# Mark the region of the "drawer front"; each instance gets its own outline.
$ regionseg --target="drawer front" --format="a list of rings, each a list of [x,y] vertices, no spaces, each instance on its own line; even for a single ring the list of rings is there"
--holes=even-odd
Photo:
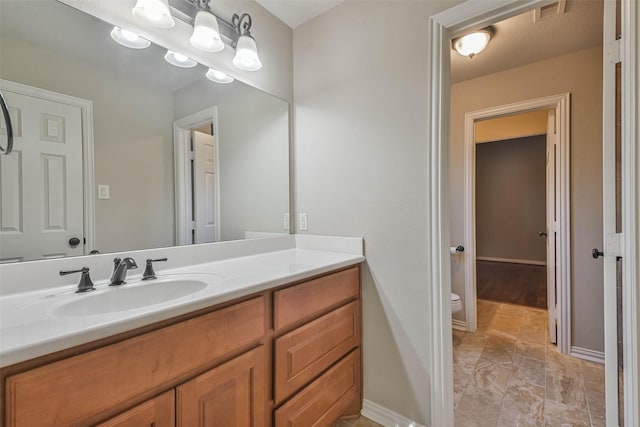
[[[265,422],[266,393],[264,348],[261,346],[217,367],[212,369],[177,388],[177,427],[223,427],[242,426],[263,427]]]
[[[358,346],[360,341],[360,318],[359,301],[354,301],[278,338],[275,344],[275,400],[277,404],[310,381],[354,348]]]
[[[103,412],[125,406],[127,402],[146,392],[150,392],[164,384],[186,376],[198,369],[244,346],[257,341],[265,335],[265,306],[263,296],[241,303],[127,340],[9,377],[6,382],[6,414],[8,426],[81,425],[96,422]]]
[[[105,422],[98,425],[98,427],[175,427],[175,392],[172,390],[143,403]]]
[[[274,292],[274,330],[279,331],[298,322],[315,316],[332,307],[357,297],[359,293],[359,266],[349,269]]]
[[[325,426],[331,426],[343,415],[356,415],[360,410],[360,388],[361,380],[360,357],[359,348],[348,355],[277,410],[276,409],[275,422],[276,427],[314,426],[318,427]]]

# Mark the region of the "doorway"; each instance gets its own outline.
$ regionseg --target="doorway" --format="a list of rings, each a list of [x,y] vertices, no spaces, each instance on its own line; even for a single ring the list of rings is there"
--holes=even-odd
[[[219,144],[217,137],[218,122],[217,107],[212,107],[176,121],[174,125],[174,149],[176,196],[176,245],[183,245],[216,242],[220,240],[220,215]]]

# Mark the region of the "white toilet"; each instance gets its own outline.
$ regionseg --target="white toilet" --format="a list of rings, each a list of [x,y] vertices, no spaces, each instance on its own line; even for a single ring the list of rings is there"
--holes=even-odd
[[[460,296],[454,293],[451,293],[451,310],[452,314],[454,314],[462,310],[463,306],[462,307],[462,302]]]

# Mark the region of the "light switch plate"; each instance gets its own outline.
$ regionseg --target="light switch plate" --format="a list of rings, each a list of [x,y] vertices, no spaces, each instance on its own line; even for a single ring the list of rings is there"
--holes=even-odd
[[[290,228],[290,218],[289,213],[284,213],[283,216],[283,226],[284,230],[289,230]]]
[[[110,189],[109,185],[98,185],[98,199],[103,200],[111,199],[110,198]]]
[[[299,227],[301,231],[308,231],[308,218],[307,213],[300,213],[299,216]]]

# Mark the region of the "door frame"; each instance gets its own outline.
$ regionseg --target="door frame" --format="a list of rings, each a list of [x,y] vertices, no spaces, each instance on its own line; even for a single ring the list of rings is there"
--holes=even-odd
[[[81,112],[82,132],[83,186],[83,231],[84,235],[83,254],[87,256],[95,247],[95,203],[94,148],[93,113],[93,102],[88,100],[48,90],[3,79],[0,79],[0,89],[23,95],[80,108]]]
[[[211,121],[214,127],[215,145],[215,171],[217,175],[215,183],[216,199],[215,218],[216,224],[215,241],[220,241],[220,196],[219,151],[219,131],[217,106],[214,106],[174,121],[173,125],[174,133],[174,164],[175,186],[175,245],[182,245],[192,244],[191,237],[191,231],[193,226],[192,215],[192,185],[191,162],[190,135],[191,129]]]
[[[495,118],[541,110],[555,110],[558,139],[558,147],[556,160],[555,205],[557,224],[557,266],[556,270],[557,306],[558,331],[557,338],[558,346],[563,353],[569,353],[571,340],[571,314],[570,235],[570,93],[564,93],[469,112],[465,114],[464,155],[465,160],[464,177],[464,245],[468,248],[464,257],[466,331],[475,332],[477,327],[476,248],[476,161],[475,121]],[[547,183],[547,194],[549,194],[549,183]],[[550,150],[547,141],[547,153]]]
[[[429,358],[430,380],[430,424],[444,427],[453,426],[453,376],[450,297],[451,287],[449,219],[448,212],[450,92],[450,40],[469,30],[483,27],[533,9],[552,4],[554,0],[469,0],[429,18],[428,86],[427,101],[429,112],[427,116],[426,164],[428,169],[426,203],[428,256],[426,262],[429,284],[429,303],[430,319],[426,337],[431,349]],[[640,278],[640,272],[637,267],[636,248],[638,241],[638,208],[637,191],[640,186],[640,177],[637,172],[640,162],[636,148],[639,143],[640,125],[634,120],[625,120],[622,132],[623,170],[623,224],[625,231],[621,243],[625,254],[623,290],[627,296],[624,303],[625,347],[624,361],[625,415],[628,425],[640,424],[639,408],[637,404],[639,396],[638,361],[640,342],[637,336],[640,324],[637,308],[640,304],[640,293],[634,289]],[[623,58],[623,117],[637,117],[640,96],[638,84],[640,77],[637,51],[640,20],[637,3],[633,1],[622,1],[622,19],[623,37],[620,48]]]

